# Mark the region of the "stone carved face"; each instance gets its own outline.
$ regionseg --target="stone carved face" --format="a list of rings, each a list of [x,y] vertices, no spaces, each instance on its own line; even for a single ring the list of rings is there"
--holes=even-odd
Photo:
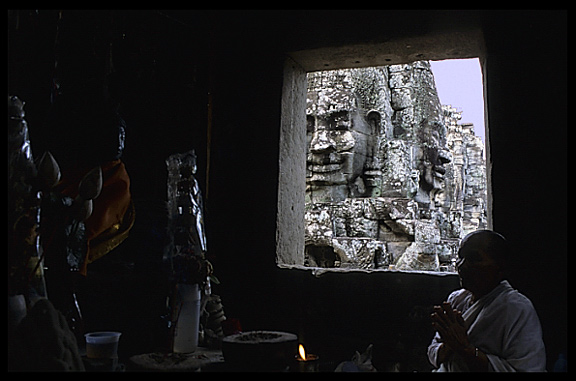
[[[307,100],[307,140],[308,145],[307,164],[307,192],[321,192],[331,188],[329,193],[324,193],[325,201],[339,201],[349,197],[360,197],[365,191],[364,186],[361,181],[367,159],[371,154],[374,137],[373,128],[366,119],[360,114],[355,95],[349,91],[334,89],[309,92]]]
[[[417,150],[417,167],[420,173],[419,189],[415,197],[416,201],[426,204],[430,204],[430,196],[442,188],[444,183],[444,176],[446,172],[445,164],[451,162],[451,155],[445,145],[445,128],[440,122],[431,122],[425,121],[421,126],[419,137],[419,146]]]

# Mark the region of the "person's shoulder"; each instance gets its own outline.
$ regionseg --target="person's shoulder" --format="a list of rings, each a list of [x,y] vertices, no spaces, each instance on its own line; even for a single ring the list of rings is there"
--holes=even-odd
[[[541,336],[541,327],[538,314],[531,300],[525,295],[516,289],[511,288],[508,292],[505,293],[505,298],[499,303],[497,308],[494,309],[493,313],[498,316],[509,324],[511,330],[524,329],[530,330],[533,337],[538,337],[537,331]]]
[[[505,301],[504,305],[508,307],[516,310],[520,310],[528,312],[532,312],[536,310],[533,305],[531,300],[525,295],[516,289],[510,287],[509,292],[505,293]]]

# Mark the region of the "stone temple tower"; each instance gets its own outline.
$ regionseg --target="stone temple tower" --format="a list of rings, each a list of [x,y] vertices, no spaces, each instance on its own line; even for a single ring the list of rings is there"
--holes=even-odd
[[[440,105],[429,61],[419,61],[409,64],[315,72],[308,74],[307,118],[306,211],[305,264],[316,267],[371,268],[430,271],[454,271],[453,264],[459,239],[468,232],[486,226],[486,199],[485,168],[482,140],[476,137],[470,124],[458,124],[462,114],[450,107]]]

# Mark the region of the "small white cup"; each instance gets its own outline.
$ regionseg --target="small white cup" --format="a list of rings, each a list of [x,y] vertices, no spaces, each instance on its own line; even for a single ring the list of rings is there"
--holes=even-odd
[[[86,354],[88,358],[117,358],[118,343],[121,333],[117,332],[103,331],[105,332],[94,332],[85,334],[86,342]]]

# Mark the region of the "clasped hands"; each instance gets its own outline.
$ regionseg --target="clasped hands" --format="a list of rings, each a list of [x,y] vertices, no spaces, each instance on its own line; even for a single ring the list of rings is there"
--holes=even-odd
[[[442,306],[434,306],[434,312],[431,316],[432,320],[432,324],[439,334],[443,342],[448,348],[454,352],[461,353],[474,349],[469,340],[466,327],[461,312],[455,309],[447,302],[443,302]]]

